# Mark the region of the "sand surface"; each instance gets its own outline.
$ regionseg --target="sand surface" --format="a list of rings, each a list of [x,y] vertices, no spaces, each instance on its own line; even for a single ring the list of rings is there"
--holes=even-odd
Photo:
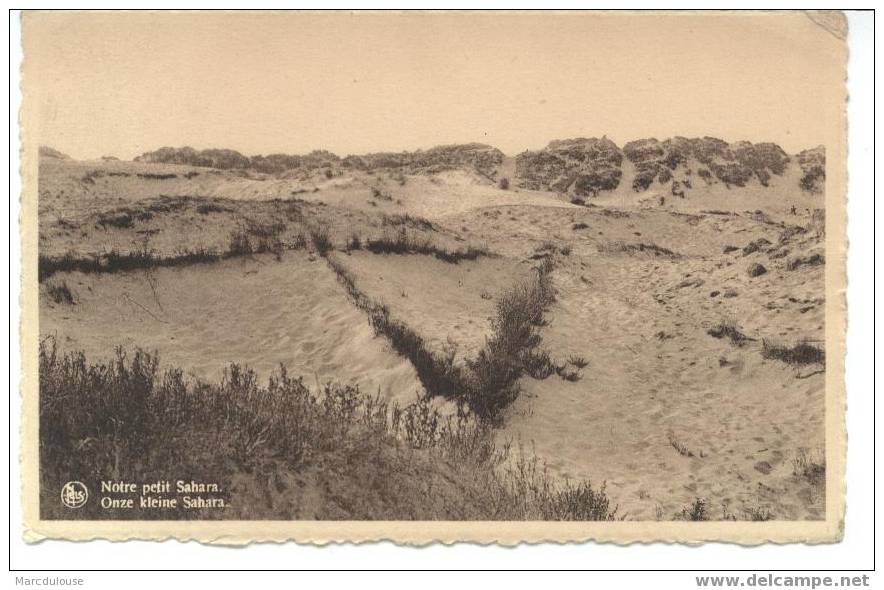
[[[318,223],[329,225],[336,257],[368,296],[383,304],[440,352],[456,349],[458,363],[477,354],[489,334],[499,292],[527,277],[543,252],[554,252],[556,301],[547,312],[542,346],[558,362],[576,355],[588,361],[579,380],[522,378],[522,394],[506,413],[496,436],[534,448],[555,476],[606,483],[608,494],[629,519],[672,519],[697,498],[706,499],[712,519],[767,513],[778,519],[823,518],[825,491],[794,474],[793,461],[802,453],[823,453],[824,367],[795,367],[760,355],[764,340],[790,345],[802,340],[821,341],[824,333],[824,265],[789,266],[790,260],[822,253],[824,240],[810,214],[823,200],[799,192],[794,168],[765,187],[704,186],[698,178],[684,198],[658,199],[665,186],[637,194],[626,184],[581,206],[554,192],[502,190],[483,176],[462,170],[397,179],[385,174],[349,173],[334,177],[268,178],[184,167],[117,162],[51,162],[41,170],[41,254],[137,249],[140,243],[167,254],[197,246],[224,249],[233,230],[281,221],[286,241]],[[247,364],[265,376],[281,362],[310,382],[349,382],[407,404],[422,389],[412,365],[372,332],[363,313],[354,307],[327,264],[308,249],[233,259],[218,263],[112,274],[59,273],[41,285],[41,334],[93,357],[109,358],[117,344],[158,350],[163,361],[202,379],[218,379],[228,361]],[[453,265],[427,255],[345,252],[350,236],[375,237],[397,231],[403,226],[447,249],[481,244],[493,255]],[[96,223],[103,211],[126,206],[141,210],[164,196],[196,196],[204,200],[118,228]],[[740,346],[706,333],[719,322],[732,322],[748,339]],[[75,293],[76,305],[53,302],[46,286],[63,282]],[[202,202],[219,203],[230,210],[203,215],[195,208]],[[176,174],[167,180],[144,179],[137,173]],[[743,254],[743,248],[759,239],[767,240],[759,250]],[[753,278],[746,271],[757,262],[768,272]],[[97,168],[105,172],[90,183],[82,177]]]
[[[379,391],[388,398],[409,404],[422,388],[410,363],[394,353],[384,339],[375,337],[364,316],[351,306],[322,259],[310,260],[304,252],[289,252],[279,262],[269,255],[190,267],[112,274],[89,274],[73,273],[52,277],[51,281],[65,281],[77,298],[76,306],[55,304],[42,293],[41,336],[54,335],[63,348],[82,350],[91,358],[110,358],[116,345],[159,352],[162,364],[184,368],[195,378],[218,381],[227,363],[234,362],[254,368],[263,379],[284,363],[291,375],[302,376],[308,384],[334,382],[358,385],[364,391]]]

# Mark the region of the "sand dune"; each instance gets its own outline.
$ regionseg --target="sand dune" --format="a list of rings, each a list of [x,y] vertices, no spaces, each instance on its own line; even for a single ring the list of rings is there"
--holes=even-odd
[[[792,366],[761,354],[765,341],[790,345],[804,340],[821,341],[824,333],[823,239],[817,214],[823,198],[797,190],[797,168],[772,178],[768,186],[727,187],[695,180],[683,198],[665,194],[667,185],[637,193],[626,183],[579,206],[563,193],[503,189],[482,174],[465,170],[408,176],[360,171],[280,177],[149,163],[49,161],[41,171],[41,254],[97,253],[146,247],[166,255],[200,246],[224,252],[233,231],[258,232],[279,224],[280,254],[249,255],[208,264],[110,274],[57,273],[41,285],[41,334],[94,357],[108,358],[117,344],[158,350],[162,361],[186,368],[195,378],[218,379],[227,361],[247,364],[265,376],[281,362],[311,382],[337,379],[408,404],[422,388],[413,367],[370,328],[309,240],[309,229],[327,225],[334,255],[369,296],[418,333],[435,352],[454,350],[461,365],[485,346],[501,291],[529,276],[540,259],[553,257],[556,298],[540,331],[543,349],[557,362],[580,356],[588,362],[577,380],[521,378],[521,394],[505,414],[496,436],[533,447],[556,477],[606,482],[609,496],[630,519],[672,519],[698,497],[707,501],[711,517],[811,519],[824,517],[824,489],[795,473],[793,461],[803,452],[820,453],[823,442],[824,367]],[[492,255],[453,264],[428,255],[373,253],[347,246],[355,235],[362,240],[407,230],[444,250],[482,244]],[[137,212],[171,197],[196,197],[177,209],[138,218]],[[101,224],[101,214],[130,206],[137,213],[130,226]],[[723,322],[735,325],[747,338],[736,344],[707,332]],[[47,289],[64,282],[74,293],[75,304],[54,301]],[[513,160],[506,157],[496,174],[513,174]],[[206,202],[221,208],[201,214]],[[756,263],[767,272],[749,276]],[[308,239],[293,251],[299,235]]]

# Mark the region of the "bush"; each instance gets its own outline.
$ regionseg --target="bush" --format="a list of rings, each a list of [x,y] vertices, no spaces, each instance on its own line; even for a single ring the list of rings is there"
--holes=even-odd
[[[433,223],[427,219],[419,216],[406,214],[393,214],[389,215],[385,214],[382,215],[382,223],[386,226],[404,226],[427,231],[432,231],[436,229]]]
[[[556,372],[562,379],[566,381],[573,382],[579,381],[582,377],[582,375],[578,369],[569,367],[567,365],[556,367]]]
[[[736,324],[731,321],[723,321],[707,330],[707,334],[719,339],[724,338],[729,339],[731,343],[739,347],[744,345],[746,341],[750,340],[745,334],[741,332]]]
[[[425,398],[401,408],[351,386],[326,385],[311,391],[300,378],[290,377],[283,366],[262,386],[253,370],[231,363],[220,383],[191,383],[177,367],[160,372],[157,356],[140,350],[129,353],[118,348],[114,361],[91,365],[82,353],[59,355],[53,342],[39,346],[40,516],[45,519],[243,519],[452,520],[610,520],[618,518],[602,486],[594,489],[589,482],[557,484],[539,465],[537,458],[522,451],[511,457],[510,447],[497,448],[489,429],[462,415],[453,420],[442,418]],[[66,481],[82,480],[90,490],[100,489],[100,480],[150,481],[167,477],[170,464],[188,478],[219,483],[225,510],[177,509],[158,511],[105,509],[92,500],[74,514],[60,505],[56,495]],[[298,494],[283,484],[306,472],[316,479],[317,505],[309,513],[298,510]],[[436,480],[451,481],[452,485],[427,485]]]
[[[351,236],[347,243],[347,251],[356,250],[362,250],[362,242],[360,236],[354,232]]]
[[[757,277],[766,273],[767,273],[767,269],[763,265],[759,263],[754,263],[748,268],[747,273],[750,277]]]
[[[771,242],[765,238],[760,238],[751,242],[744,247],[743,246],[742,252],[744,256],[757,252],[762,251],[771,246]]]
[[[304,234],[299,232],[295,237],[291,245],[291,248],[296,249],[306,249],[308,244],[307,243],[307,239]]]
[[[815,266],[825,264],[825,259],[823,255],[819,253],[815,253],[802,257],[797,257],[791,260],[787,264],[787,270],[793,271],[797,269],[801,266]]]
[[[759,169],[754,171],[761,185],[765,187],[769,186],[769,181],[771,177],[767,170],[763,169]]]
[[[101,213],[98,218],[98,224],[104,227],[109,226],[122,229],[133,227],[133,216],[127,210],[122,212]]]
[[[536,327],[542,325],[545,310],[555,299],[551,276],[553,262],[547,258],[537,269],[534,277],[504,292],[498,297],[495,317],[492,321],[492,332],[485,345],[476,358],[468,361],[470,383],[466,398],[470,406],[483,421],[498,422],[505,407],[509,406],[519,393],[517,382],[522,373],[526,371],[525,361],[536,357],[530,353],[539,346],[541,339]]]
[[[815,165],[805,170],[799,182],[801,190],[812,193],[817,193],[821,192],[825,182],[825,170],[823,166]]]
[[[373,198],[384,201],[388,201],[388,202],[393,200],[392,196],[384,192],[380,189],[376,187],[371,187],[371,194]]]
[[[824,453],[819,453],[812,455],[805,449],[801,449],[792,461],[793,469],[793,475],[806,479],[812,486],[824,486],[826,477],[826,461]]]
[[[106,175],[104,171],[98,170],[92,170],[86,173],[80,180],[85,184],[95,185],[95,179],[104,177]]]
[[[765,339],[763,340],[762,357],[766,359],[772,359],[779,360],[791,365],[825,364],[825,351],[820,347],[812,344],[807,341],[801,341],[792,346],[782,345],[775,344]]]
[[[558,371],[559,367],[552,361],[547,351],[531,349],[527,349],[521,355],[520,360],[525,372],[534,379],[542,380],[547,378]]]
[[[66,283],[63,281],[59,284],[51,284],[47,286],[47,295],[57,304],[62,304],[73,305],[75,301],[73,293]]]
[[[639,170],[633,178],[632,187],[635,192],[641,192],[647,190],[653,182],[657,174],[656,168],[651,168],[649,169]]]
[[[681,516],[681,520],[694,521],[707,521],[711,519],[708,511],[708,504],[706,500],[702,498],[696,498],[694,502],[689,506],[682,509]]]
[[[656,257],[664,257],[676,259],[682,256],[678,253],[667,248],[659,246],[653,243],[628,243],[621,241],[616,241],[598,245],[597,248],[600,252],[607,253],[624,253],[628,254],[643,253],[649,253]]]
[[[330,238],[328,225],[313,225],[309,230],[309,231],[313,245],[317,252],[322,256],[324,256],[334,248]]]
[[[732,185],[739,187],[744,187],[746,183],[750,180],[753,175],[753,169],[736,162],[728,162],[724,164],[711,164],[710,166],[715,176],[720,180],[725,183],[728,188]]]
[[[577,355],[572,355],[567,359],[567,363],[572,365],[580,369],[585,368],[589,363],[585,358]]]
[[[197,212],[202,215],[207,215],[213,213],[230,212],[232,209],[213,203],[204,203],[197,206]]]
[[[177,174],[169,173],[165,174],[151,173],[138,173],[137,175],[139,178],[157,180],[165,180],[177,178]]]
[[[407,231],[406,227],[400,227],[398,231],[393,235],[386,234],[380,238],[368,239],[365,244],[365,249],[375,254],[410,254],[431,255],[444,262],[456,264],[463,260],[474,260],[483,256],[491,256],[490,252],[484,247],[469,246],[463,249],[449,250],[436,246],[427,238],[422,239]]]
[[[574,183],[574,190],[577,195],[582,196],[596,196],[600,191],[607,190],[615,190],[619,184],[623,172],[618,168],[608,167],[610,168],[598,168],[589,173],[581,174]]]
[[[38,282],[42,282],[58,272],[70,272],[74,271],[86,273],[91,272],[97,272],[100,267],[100,260],[98,256],[87,258],[76,257],[73,253],[68,253],[58,257],[53,257],[41,255],[38,256]]]
[[[238,256],[241,255],[247,255],[253,253],[253,248],[250,240],[248,234],[241,230],[237,230],[231,233],[229,242],[228,251],[230,255]]]

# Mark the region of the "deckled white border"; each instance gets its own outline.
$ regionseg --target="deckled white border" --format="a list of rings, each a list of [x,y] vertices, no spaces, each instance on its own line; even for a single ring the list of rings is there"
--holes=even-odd
[[[615,567],[627,565],[634,565],[634,555],[628,559],[621,553],[622,557],[618,560],[611,561],[607,555],[603,558],[605,567]],[[861,206],[860,210],[856,213],[853,199],[851,202],[851,220],[868,220],[868,199],[864,199],[867,204],[863,207]],[[870,358],[866,358],[864,362],[860,361],[857,370],[865,372],[870,368],[871,364]],[[764,562],[758,560],[759,551],[753,551],[753,567],[764,567]],[[852,445],[858,441],[856,441],[856,433],[860,431],[860,428],[854,428],[852,425],[850,429],[852,448],[856,448]],[[727,559],[726,562],[719,562],[719,566],[725,564],[730,567],[739,567],[738,564],[739,560]],[[785,565],[781,559],[783,556],[781,551],[779,556],[775,561],[770,563],[771,566],[778,567],[784,567]],[[866,282],[870,282],[871,279],[868,275],[868,259],[866,263],[860,267],[860,272],[865,274],[868,279]],[[612,548],[594,547],[593,550],[593,556],[596,558],[600,557],[599,553],[603,551],[609,553],[604,549],[610,549]],[[171,553],[175,555],[181,555],[184,549],[184,546],[173,546]],[[488,555],[483,553],[484,557],[479,558],[475,565],[485,566],[489,565],[486,560]],[[851,84],[851,107],[857,99],[857,94],[853,87],[856,84]],[[855,287],[863,282],[862,277],[857,280],[853,275],[851,278],[851,287]],[[664,558],[657,563],[658,566],[663,565],[672,565],[671,558]],[[421,564],[413,559],[409,559],[409,567],[413,566],[420,567],[422,564],[425,568],[428,564],[426,563]],[[513,565],[523,566],[528,565],[524,562],[522,557],[513,560]],[[367,565],[376,566],[379,564],[374,557],[364,563],[363,566]],[[858,556],[860,555],[867,556],[868,552],[858,551],[851,551],[850,556]],[[703,558],[704,562],[703,567],[713,567],[716,565],[709,562],[708,556]],[[191,556],[187,556],[182,563],[186,563],[189,567],[194,565]],[[855,35],[858,30],[854,18],[854,22],[851,22],[851,32]],[[143,547],[137,551],[140,557],[139,561],[144,566],[143,558],[145,557],[143,553]],[[851,258],[851,271],[853,271],[855,266],[862,263],[857,263],[855,258]],[[12,370],[13,379],[14,381],[17,374],[16,368],[17,364],[13,363]],[[855,288],[851,293],[851,306],[855,305],[853,295],[858,293]],[[14,355],[17,354],[18,347],[16,342],[13,342],[12,351]],[[870,416],[871,412],[862,412],[861,407],[860,409],[861,414],[853,414],[854,416],[859,415],[866,417]],[[99,565],[96,567],[106,567],[108,563],[104,557]],[[13,255],[15,258],[15,245],[17,245],[17,240],[14,239],[16,235],[13,235]],[[264,549],[271,549],[268,547],[255,547],[256,552],[263,552]],[[804,563],[795,563],[799,567],[808,565],[806,564],[806,557],[801,560]],[[257,564],[252,561],[253,557],[249,557],[249,567],[253,567]],[[848,531],[853,526],[850,521],[850,512],[848,512]],[[16,277],[18,273],[15,268],[15,262],[12,269],[13,273],[11,276]],[[857,325],[855,322],[851,324],[851,334],[855,334],[854,329]],[[83,565],[82,555],[75,559],[77,559],[76,563]],[[549,567],[555,565],[548,562],[544,559],[544,567]],[[653,567],[654,564],[644,561],[642,565]],[[852,243],[855,247],[857,244],[857,239],[852,237],[851,235]],[[853,356],[849,362],[849,368],[854,367],[853,362]],[[866,187],[865,192],[866,195],[870,195],[871,191]],[[864,346],[869,343],[867,340],[864,344],[861,340],[860,342],[860,346]],[[680,548],[660,548],[658,549],[676,550]],[[868,489],[868,487],[861,484],[859,489]],[[322,564],[311,562],[311,565],[316,566],[321,566]],[[870,82],[866,82],[866,88],[870,88],[871,86]],[[851,137],[853,145],[857,145],[857,141],[852,138]],[[866,170],[871,170],[871,165],[867,164]],[[424,550],[426,551],[416,553],[423,553],[432,552],[432,550]],[[866,250],[867,254],[871,252],[871,246]],[[854,406],[854,402],[851,398],[851,410]],[[593,564],[584,563],[583,565],[591,567]],[[697,567],[696,563],[689,565],[689,567]],[[12,190],[13,195],[17,194],[18,190]],[[854,159],[854,152],[851,152],[851,159]],[[12,392],[16,390],[15,384],[13,384]],[[14,213],[12,219],[16,218],[18,214]],[[869,293],[871,291],[863,289],[864,293]],[[16,293],[14,292],[13,297],[13,301],[15,301]],[[311,557],[311,560],[315,558],[316,554],[314,549],[314,557]],[[168,561],[164,561],[165,565],[170,565]],[[713,547],[717,549],[725,549],[722,547]],[[856,121],[857,117],[853,117],[851,120]],[[864,447],[867,449],[870,448],[870,439],[869,442],[869,446]],[[852,183],[855,179],[852,175],[851,179]],[[868,389],[865,389],[869,394],[872,392]],[[865,327],[868,327],[868,323],[864,323]],[[624,561],[618,565],[617,561]],[[397,566],[400,566],[404,564],[398,563]],[[849,336],[852,342],[853,336]],[[869,516],[868,511],[864,515]],[[64,551],[70,551],[69,547]],[[412,552],[412,556],[415,555],[416,552]],[[851,307],[855,310],[858,307]],[[852,194],[855,190],[850,190]],[[155,547],[160,547],[157,545],[152,545]],[[253,555],[253,551],[248,552]],[[360,554],[365,555],[364,551]],[[327,555],[328,550],[327,549],[325,554]],[[868,354],[871,355],[870,349]],[[863,127],[863,129],[867,129],[867,127]],[[15,326],[17,322],[12,324]],[[871,386],[870,382],[867,386]],[[16,432],[14,428],[12,432]],[[16,465],[14,461],[12,465]],[[12,489],[16,489],[14,485]],[[359,564],[351,564],[355,566]],[[12,318],[15,322],[15,317]],[[13,533],[13,538],[16,536]],[[860,329],[863,327],[861,324]],[[451,550],[445,550],[450,552]],[[326,565],[330,565],[328,562]]]

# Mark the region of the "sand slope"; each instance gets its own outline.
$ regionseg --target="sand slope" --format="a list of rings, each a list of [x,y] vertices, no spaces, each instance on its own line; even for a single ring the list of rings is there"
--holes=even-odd
[[[411,365],[392,351],[383,339],[376,338],[362,314],[352,307],[322,260],[309,260],[304,252],[289,252],[278,262],[268,255],[184,268],[104,275],[62,274],[50,279],[50,284],[63,281],[74,291],[77,305],[57,304],[48,299],[43,286],[40,322],[41,336],[55,335],[63,348],[84,350],[90,358],[108,358],[116,345],[157,350],[163,363],[184,368],[196,378],[218,380],[226,364],[236,362],[254,368],[263,379],[284,362],[291,375],[301,375],[309,385],[330,381],[357,384],[364,390],[381,392],[386,396],[409,404],[422,389]]]

